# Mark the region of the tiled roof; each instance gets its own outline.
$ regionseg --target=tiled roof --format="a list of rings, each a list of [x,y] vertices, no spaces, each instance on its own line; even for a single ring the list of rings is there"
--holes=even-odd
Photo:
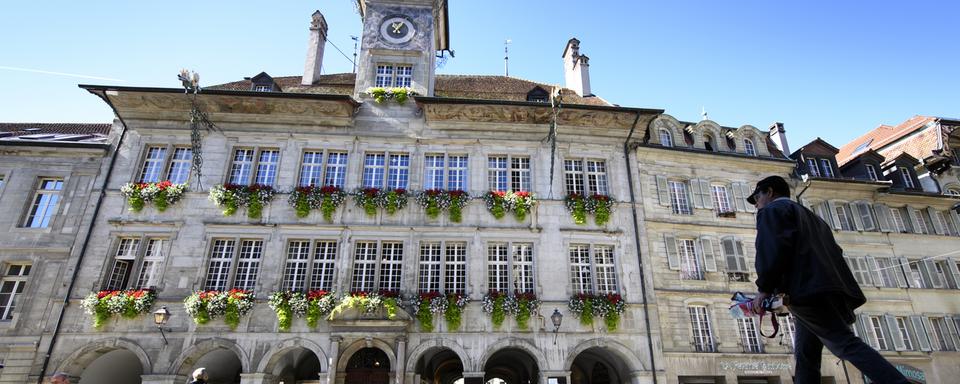
[[[837,157],[838,163],[842,165],[851,160],[858,154],[867,149],[878,149],[908,135],[932,121],[937,119],[934,117],[917,115],[895,126],[882,125],[851,141],[841,147]],[[927,156],[916,156],[919,152],[914,154],[915,157],[922,158]],[[934,148],[927,148],[928,151]]]
[[[435,97],[442,97],[489,100],[526,101],[527,93],[538,86],[548,92],[558,86],[511,77],[492,75],[446,75],[440,74],[436,76]],[[274,80],[285,93],[305,93],[353,95],[356,75],[350,72],[338,74],[322,75],[315,84],[306,87],[300,84],[301,76],[274,77]],[[570,89],[562,88],[563,103],[604,106],[612,105],[598,96],[581,97]],[[210,89],[223,90],[248,91],[252,90],[252,83],[249,79],[207,87]]]
[[[0,132],[5,133],[10,133],[4,136],[15,136],[41,134],[55,134],[78,135],[86,134],[109,135],[111,124],[62,123],[0,123]]]

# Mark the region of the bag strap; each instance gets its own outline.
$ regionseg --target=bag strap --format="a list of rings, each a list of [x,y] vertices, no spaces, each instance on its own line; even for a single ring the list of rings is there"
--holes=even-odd
[[[763,333],[762,329],[762,325],[763,321],[762,320],[767,311],[763,310],[760,313],[760,318],[759,322],[758,331],[763,337],[771,338],[775,338],[779,332],[780,327],[779,325],[779,321],[777,320],[777,316],[772,314],[770,317],[772,322],[773,328],[773,333],[768,336]]]

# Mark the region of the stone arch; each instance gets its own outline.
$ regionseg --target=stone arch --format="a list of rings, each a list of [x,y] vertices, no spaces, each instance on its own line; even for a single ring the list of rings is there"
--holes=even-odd
[[[291,349],[300,347],[311,351],[319,358],[322,372],[329,372],[327,356],[325,352],[320,345],[308,339],[297,337],[293,337],[285,340],[280,343],[275,345],[263,355],[257,366],[256,372],[268,372],[272,371],[274,367],[285,352]]]
[[[415,371],[418,360],[422,357],[424,353],[433,348],[444,348],[449,349],[455,353],[460,359],[464,367],[464,371],[473,372],[482,369],[475,366],[473,361],[470,356],[460,344],[453,340],[438,338],[430,338],[432,339],[421,340],[420,344],[408,353],[407,361],[405,369],[405,373]]]
[[[712,143],[714,147],[713,151],[720,151],[719,141],[723,139],[721,127],[716,123],[710,120],[702,120],[693,126],[694,148],[705,149],[705,138],[708,134],[713,139]]]
[[[218,349],[225,349],[234,353],[240,361],[242,372],[251,372],[249,355],[233,341],[221,338],[202,339],[181,353],[171,366],[170,374],[175,374],[189,377],[192,363],[208,353]]]
[[[105,354],[113,351],[122,349],[130,352],[134,354],[140,362],[144,372],[153,372],[152,364],[146,352],[137,344],[129,339],[121,338],[114,339],[102,339],[79,348],[72,353],[59,364],[54,372],[63,372],[71,376],[80,377],[86,366]]]
[[[683,135],[681,125],[674,117],[666,114],[661,114],[650,123],[650,130],[648,142],[662,145],[659,136],[659,131],[663,129],[667,130],[671,135],[673,143],[673,146],[680,146],[683,140]]]
[[[380,349],[386,354],[390,362],[390,372],[394,373],[398,370],[398,365],[394,348],[384,341],[376,338],[370,339],[362,339],[355,341],[347,346],[339,355],[336,370],[339,374],[345,372],[348,363],[353,354],[364,348],[373,347]]]
[[[632,372],[642,370],[649,370],[640,356],[628,347],[617,341],[605,338],[594,338],[582,342],[578,344],[568,353],[563,364],[563,370],[570,370],[578,355],[591,348],[600,348],[609,350],[625,364],[628,372]]]
[[[742,142],[745,139],[750,139],[753,143],[757,156],[769,156],[769,152],[766,143],[766,135],[762,131],[751,125],[743,125],[734,131],[737,136],[737,140]],[[790,154],[783,154],[788,156]]]
[[[529,354],[534,360],[541,371],[554,370],[553,367],[548,367],[547,360],[545,356],[530,340],[511,337],[501,339],[495,343],[486,347],[486,351],[480,360],[476,362],[478,367],[482,368],[493,355],[502,349],[513,348],[521,350]]]

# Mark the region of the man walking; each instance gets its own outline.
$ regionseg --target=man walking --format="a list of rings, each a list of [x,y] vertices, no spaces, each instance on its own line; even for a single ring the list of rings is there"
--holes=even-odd
[[[787,294],[788,306],[796,321],[795,346],[796,369],[794,383],[801,384],[821,382],[820,371],[823,346],[840,358],[850,362],[875,383],[908,383],[905,377],[879,354],[854,335],[849,326],[856,320],[853,311],[865,303],[866,299],[842,256],[843,252],[834,239],[831,228],[810,210],[791,200],[789,186],[781,176],[771,176],[759,181],[747,201],[757,207],[756,266],[758,294],[754,302],[754,310],[759,313],[763,299],[774,294]]]

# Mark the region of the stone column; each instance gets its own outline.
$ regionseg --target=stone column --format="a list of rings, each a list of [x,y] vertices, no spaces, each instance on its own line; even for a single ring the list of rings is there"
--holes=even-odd
[[[180,384],[185,383],[189,381],[186,376],[178,375],[151,375],[145,374],[141,376],[141,384]]]
[[[463,372],[464,384],[484,384],[484,378],[485,372],[479,371],[481,372]]]
[[[330,336],[330,350],[328,360],[327,384],[335,384],[336,380],[337,368],[339,356],[339,346],[343,339],[342,337],[338,336]]]
[[[396,358],[395,377],[395,384],[404,384],[404,378],[405,368],[406,348],[407,340],[405,336],[400,336],[396,338],[397,347],[396,345]]]
[[[273,384],[273,377],[271,374],[263,373],[241,373],[241,384]]]

